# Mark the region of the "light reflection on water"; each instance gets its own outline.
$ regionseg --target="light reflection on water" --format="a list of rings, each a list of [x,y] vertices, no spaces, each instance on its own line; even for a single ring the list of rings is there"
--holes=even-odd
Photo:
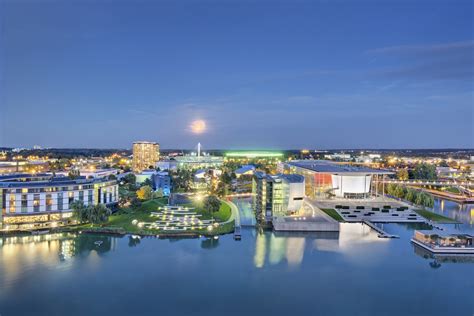
[[[467,232],[474,232],[474,204],[461,204],[447,200],[435,198],[435,202],[434,206],[433,211],[437,213],[453,219],[461,223],[457,225],[451,226],[457,230]]]
[[[468,259],[435,258],[416,248],[409,241],[415,229],[424,228],[417,224],[398,225],[394,224],[383,225],[389,233],[400,235],[401,239],[379,239],[377,234],[365,225],[344,223],[339,233],[302,234],[265,232],[259,233],[252,229],[244,229],[242,241],[237,242],[229,235],[214,239],[160,240],[153,238],[135,239],[128,236],[121,238],[97,235],[70,235],[64,234],[6,238],[0,238],[0,313],[4,314],[69,315],[98,314],[133,315],[161,314],[166,315],[220,315],[224,309],[227,314],[267,315],[315,314],[316,307],[319,314],[344,315],[360,314],[415,315],[470,315],[474,310],[472,299],[474,264]],[[95,241],[102,241],[99,247]]]

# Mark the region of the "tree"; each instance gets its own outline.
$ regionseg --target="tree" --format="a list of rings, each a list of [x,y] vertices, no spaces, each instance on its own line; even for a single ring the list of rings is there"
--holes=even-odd
[[[228,189],[227,188],[228,185],[222,181],[217,184],[216,192],[217,196],[222,197],[224,197],[227,193]]]
[[[93,224],[97,224],[102,223],[107,221],[112,211],[105,206],[106,205],[101,204],[85,206],[82,201],[74,201],[70,206],[73,210],[73,217],[80,222],[89,222]]]
[[[416,191],[410,188],[408,188],[405,196],[405,199],[411,202],[414,202],[416,198]]]
[[[441,162],[440,160],[439,166],[442,167],[449,167],[448,162],[447,164],[446,160],[442,160]]]
[[[400,180],[404,181],[408,180],[409,176],[407,169],[400,169],[397,173],[397,178]]]
[[[148,177],[142,184],[142,186],[148,186],[152,187],[153,183],[152,182]]]
[[[137,198],[135,197],[131,199],[130,204],[132,208],[139,208],[142,204],[142,202]]]
[[[204,201],[204,207],[208,212],[212,214],[213,213],[219,211],[221,202],[216,196],[212,195],[208,196],[207,196]]]
[[[415,202],[414,203],[421,206],[423,205],[424,199],[423,192],[417,192],[415,199]]]
[[[391,183],[386,186],[386,193],[390,195],[395,196],[395,191],[397,187],[397,186],[398,185]]]
[[[75,179],[80,176],[80,171],[75,169],[71,169],[68,173],[68,177],[73,180],[74,179]]]
[[[87,209],[82,201],[75,200],[77,201],[73,201],[70,205],[70,207],[73,211],[73,218],[80,222],[86,222],[88,218],[87,213]]]
[[[106,222],[111,214],[111,210],[108,208],[103,204],[98,204],[96,205],[90,205],[87,207],[89,216],[88,221],[92,223],[93,224],[98,224]]]
[[[130,173],[126,175],[123,179],[126,183],[131,184],[136,184],[136,176],[132,173]]]
[[[157,190],[158,191],[153,192],[152,197],[155,198],[162,198],[164,196],[163,191],[161,188]]]
[[[399,198],[404,198],[406,194],[406,191],[404,187],[400,185],[397,185],[395,189],[394,195]]]
[[[117,179],[116,175],[112,174],[111,173],[108,177],[108,180],[116,180]]]
[[[425,163],[421,163],[416,165],[412,172],[412,175],[414,179],[430,180],[436,180],[437,178],[436,169],[435,165],[430,165]]]
[[[136,192],[138,198],[142,200],[148,200],[152,198],[152,195],[153,191],[151,187],[147,185],[143,186]]]

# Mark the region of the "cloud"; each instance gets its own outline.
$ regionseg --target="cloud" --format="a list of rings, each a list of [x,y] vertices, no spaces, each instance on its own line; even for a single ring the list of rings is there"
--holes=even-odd
[[[411,80],[470,80],[474,79],[474,41],[464,41],[441,44],[419,45],[407,45],[386,47],[370,50],[365,53],[375,55],[386,62],[398,63],[397,66],[383,68],[373,72],[375,76],[396,80],[404,79]]]
[[[404,45],[384,47],[375,49],[369,50],[365,53],[372,54],[417,54],[421,53],[434,55],[436,54],[457,53],[465,51],[469,53],[472,53],[474,49],[474,40],[469,40],[467,41],[453,42],[449,43],[439,44],[417,45]]]

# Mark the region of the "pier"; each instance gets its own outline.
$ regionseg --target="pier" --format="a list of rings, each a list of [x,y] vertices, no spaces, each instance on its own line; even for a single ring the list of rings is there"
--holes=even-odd
[[[400,238],[398,237],[400,236],[396,235],[389,234],[382,229],[371,222],[366,220],[363,220],[362,223],[368,226],[372,229],[376,231],[379,235],[377,236],[380,238]]]

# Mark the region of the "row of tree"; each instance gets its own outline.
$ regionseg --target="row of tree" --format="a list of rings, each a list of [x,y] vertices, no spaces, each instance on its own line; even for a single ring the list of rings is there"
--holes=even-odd
[[[394,184],[389,184],[386,188],[386,193],[393,196],[403,199],[420,206],[432,208],[434,205],[434,200],[433,196],[427,193],[422,191],[404,187],[405,186]]]
[[[73,210],[73,217],[81,223],[87,223],[98,224],[106,222],[111,214],[111,210],[102,204],[92,205],[85,206],[82,201],[75,201],[71,203],[71,207]]]
[[[409,170],[407,169],[400,169],[397,173],[397,178],[400,180],[416,179],[427,180],[437,180],[436,166],[434,165],[423,163],[418,163],[420,164],[416,164],[414,168]]]

